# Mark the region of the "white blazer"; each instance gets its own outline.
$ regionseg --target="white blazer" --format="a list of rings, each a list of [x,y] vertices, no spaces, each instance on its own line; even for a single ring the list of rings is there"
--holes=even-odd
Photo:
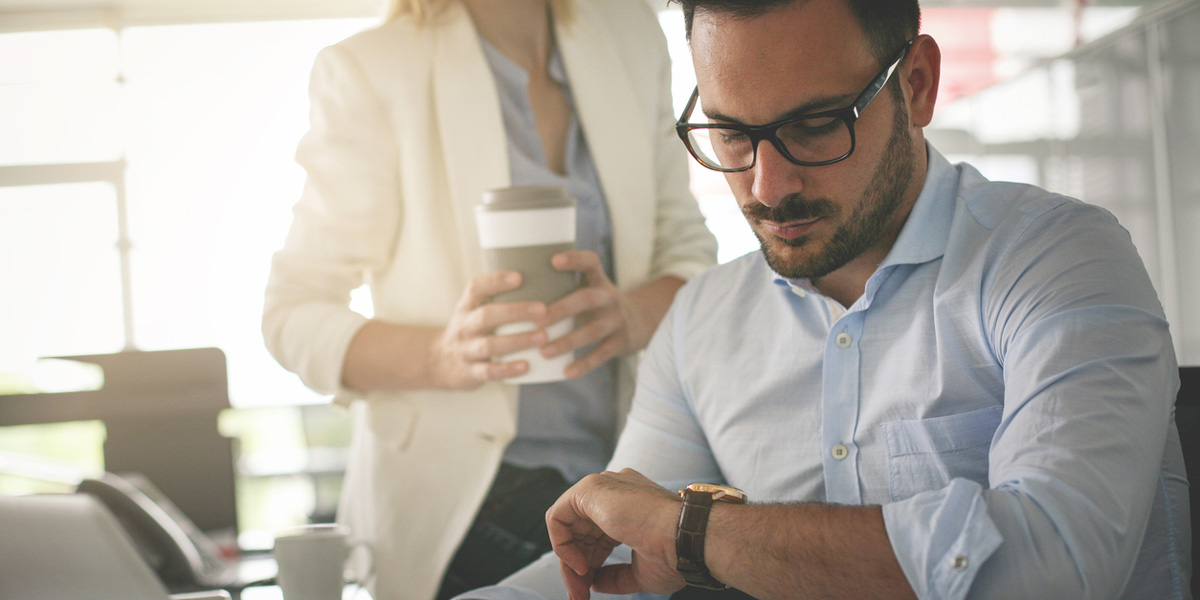
[[[348,309],[349,291],[368,282],[377,320],[418,325],[445,325],[470,278],[483,272],[472,210],[486,190],[510,185],[505,133],[495,84],[470,16],[458,2],[423,27],[404,18],[359,34],[323,50],[316,61],[311,82],[311,128],[298,147],[297,158],[308,176],[285,246],[274,256],[263,318],[264,338],[273,356],[308,385],[354,407],[355,434],[338,517],[373,549],[375,600],[432,599],[451,558],[476,514],[516,426],[516,387],[495,382],[469,392],[432,390],[360,394],[341,387],[341,370],[348,343],[366,319]],[[557,27],[558,44],[583,128],[611,213],[616,285],[625,290],[666,274],[689,278],[715,263],[716,244],[688,190],[687,154],[674,132],[670,88],[670,61],[655,17],[643,0],[583,0],[577,3],[574,21]],[[619,373],[623,418],[632,392],[633,358],[625,358]]]

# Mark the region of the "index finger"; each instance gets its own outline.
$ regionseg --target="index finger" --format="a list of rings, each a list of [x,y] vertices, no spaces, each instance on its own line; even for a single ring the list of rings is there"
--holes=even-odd
[[[590,285],[594,284],[598,277],[608,277],[604,274],[602,262],[595,252],[583,250],[567,250],[554,255],[551,260],[553,267],[558,270],[572,270],[581,272]]]
[[[521,273],[516,271],[499,271],[483,274],[472,278],[460,299],[459,306],[460,310],[471,310],[488,302],[491,296],[520,287],[522,280]]]
[[[560,560],[560,573],[567,591],[570,600],[589,600],[592,577],[590,573],[583,575],[578,574],[570,567]]]
[[[586,575],[590,567],[587,556],[577,544],[573,525],[580,522],[582,518],[568,505],[563,500],[571,491],[567,492],[547,511],[546,520],[548,535],[554,552],[560,559],[560,564],[581,576]]]

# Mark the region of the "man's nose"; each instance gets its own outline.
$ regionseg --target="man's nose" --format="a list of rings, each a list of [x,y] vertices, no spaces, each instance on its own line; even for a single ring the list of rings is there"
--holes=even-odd
[[[755,165],[752,169],[753,175],[752,194],[761,204],[773,208],[792,195],[800,193],[803,188],[801,173],[803,168],[787,160],[769,140],[761,140],[758,145]]]

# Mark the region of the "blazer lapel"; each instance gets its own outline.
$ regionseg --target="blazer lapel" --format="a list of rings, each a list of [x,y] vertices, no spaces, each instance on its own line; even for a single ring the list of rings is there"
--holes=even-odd
[[[459,3],[452,3],[441,17],[449,22],[438,30],[434,50],[433,92],[436,117],[446,171],[458,227],[463,243],[464,268],[469,277],[482,272],[482,259],[475,226],[474,208],[485,191],[510,185],[509,161],[500,104],[493,77],[479,42],[477,33],[465,8]]]
[[[557,41],[572,90],[575,106],[603,188],[613,226],[614,267],[618,285],[628,286],[637,283],[647,270],[653,243],[656,193],[654,188],[652,135],[638,129],[654,125],[639,113],[639,103],[631,81],[621,62],[612,38],[599,25],[602,16],[587,14],[588,3],[578,2],[576,17],[569,25],[557,27]]]

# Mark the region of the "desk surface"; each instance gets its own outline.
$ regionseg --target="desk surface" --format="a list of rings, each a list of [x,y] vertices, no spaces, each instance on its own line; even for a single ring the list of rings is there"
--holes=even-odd
[[[261,586],[257,587],[250,587],[243,590],[240,595],[240,600],[283,600],[282,590],[277,586]],[[371,596],[367,590],[357,585],[352,584],[345,587],[342,600],[371,600]]]

